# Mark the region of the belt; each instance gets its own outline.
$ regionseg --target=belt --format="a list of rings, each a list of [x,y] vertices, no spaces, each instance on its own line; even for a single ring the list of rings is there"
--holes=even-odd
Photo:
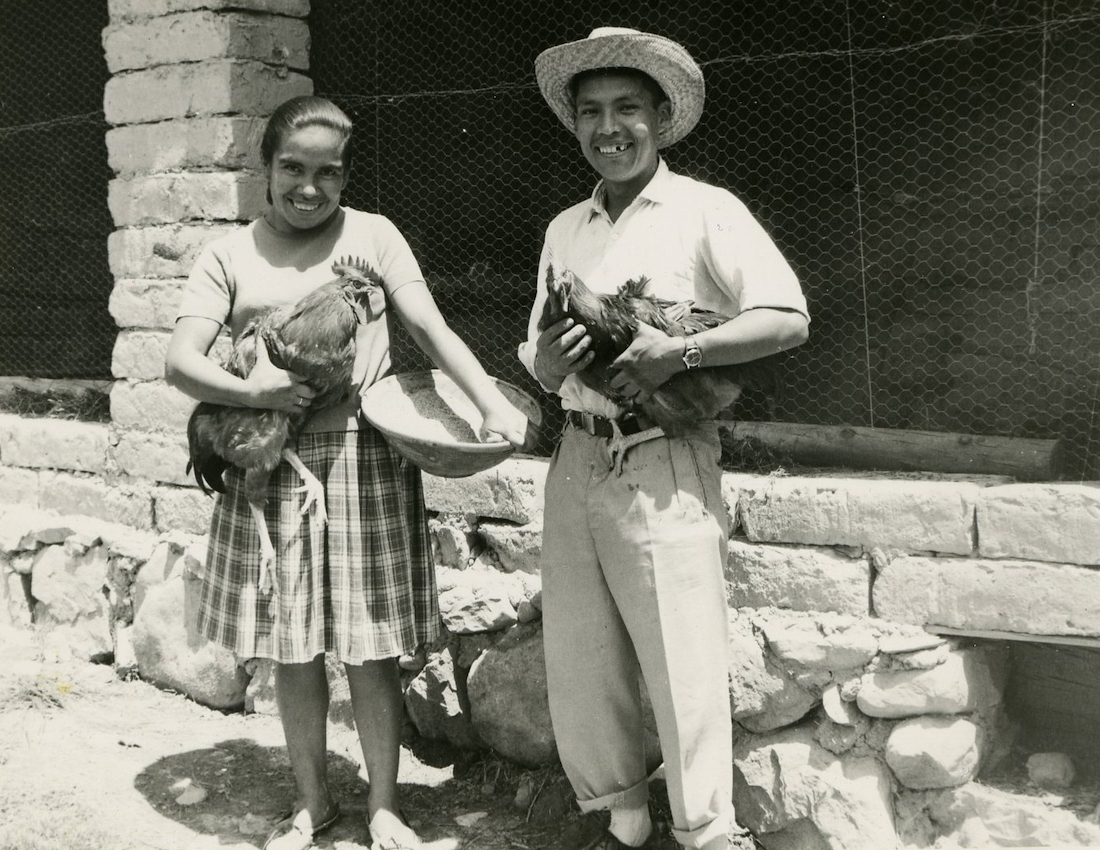
[[[611,438],[615,436],[613,422],[617,423],[620,433],[624,436],[631,436],[656,426],[645,417],[632,414],[615,420],[589,413],[570,409],[567,413],[568,423],[594,436],[604,438]]]

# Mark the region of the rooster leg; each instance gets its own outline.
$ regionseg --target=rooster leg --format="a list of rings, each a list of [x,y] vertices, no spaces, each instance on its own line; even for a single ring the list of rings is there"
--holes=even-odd
[[[260,539],[260,565],[259,590],[261,594],[265,594],[272,590],[274,586],[273,574],[275,567],[275,552],[266,521],[263,508],[250,503],[249,507],[257,527]]]
[[[295,489],[294,493],[305,493],[306,497],[300,512],[304,514],[316,504],[316,510],[311,518],[311,525],[316,529],[323,528],[327,523],[327,512],[325,506],[325,498],[324,487],[318,478],[307,468],[294,451],[288,448],[284,448],[282,455],[303,480],[303,485]]]

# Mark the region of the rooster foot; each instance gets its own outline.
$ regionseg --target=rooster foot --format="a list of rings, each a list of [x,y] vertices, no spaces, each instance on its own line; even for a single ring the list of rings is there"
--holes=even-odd
[[[250,510],[256,523],[259,539],[260,556],[258,588],[261,594],[266,594],[274,590],[274,572],[276,564],[276,554],[265,519],[262,506],[250,504]]]
[[[274,584],[273,575],[275,567],[275,552],[269,541],[266,546],[272,548],[265,548],[264,541],[261,541],[259,585],[259,591],[262,595],[271,592],[274,588]]]
[[[312,511],[310,518],[311,527],[315,530],[323,529],[327,523],[327,511],[325,506],[324,491],[323,486],[318,479],[312,477],[312,480],[306,479],[302,486],[297,488],[293,491],[295,494],[304,493],[305,497],[300,511],[301,515]]]
[[[314,509],[310,518],[311,528],[315,530],[321,530],[327,523],[327,514],[324,497],[324,487],[320,480],[308,469],[295,452],[289,449],[284,449],[283,456],[299,475],[304,483],[294,490],[294,494],[305,493],[305,498],[299,513],[304,514]]]

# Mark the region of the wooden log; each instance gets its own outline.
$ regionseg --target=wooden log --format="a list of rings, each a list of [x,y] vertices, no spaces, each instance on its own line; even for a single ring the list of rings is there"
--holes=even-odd
[[[1062,440],[991,436],[840,425],[836,426],[772,422],[722,422],[734,439],[755,440],[794,463],[805,465],[893,471],[917,471],[982,475],[1004,475],[1027,481],[1058,480],[1065,460]]]

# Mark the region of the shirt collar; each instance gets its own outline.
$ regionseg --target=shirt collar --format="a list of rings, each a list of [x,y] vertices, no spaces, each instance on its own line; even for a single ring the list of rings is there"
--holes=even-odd
[[[641,191],[637,197],[655,203],[660,203],[668,197],[672,176],[664,159],[659,157],[657,169],[652,178]],[[590,216],[606,214],[606,192],[604,180],[602,178],[596,185],[591,196]]]

